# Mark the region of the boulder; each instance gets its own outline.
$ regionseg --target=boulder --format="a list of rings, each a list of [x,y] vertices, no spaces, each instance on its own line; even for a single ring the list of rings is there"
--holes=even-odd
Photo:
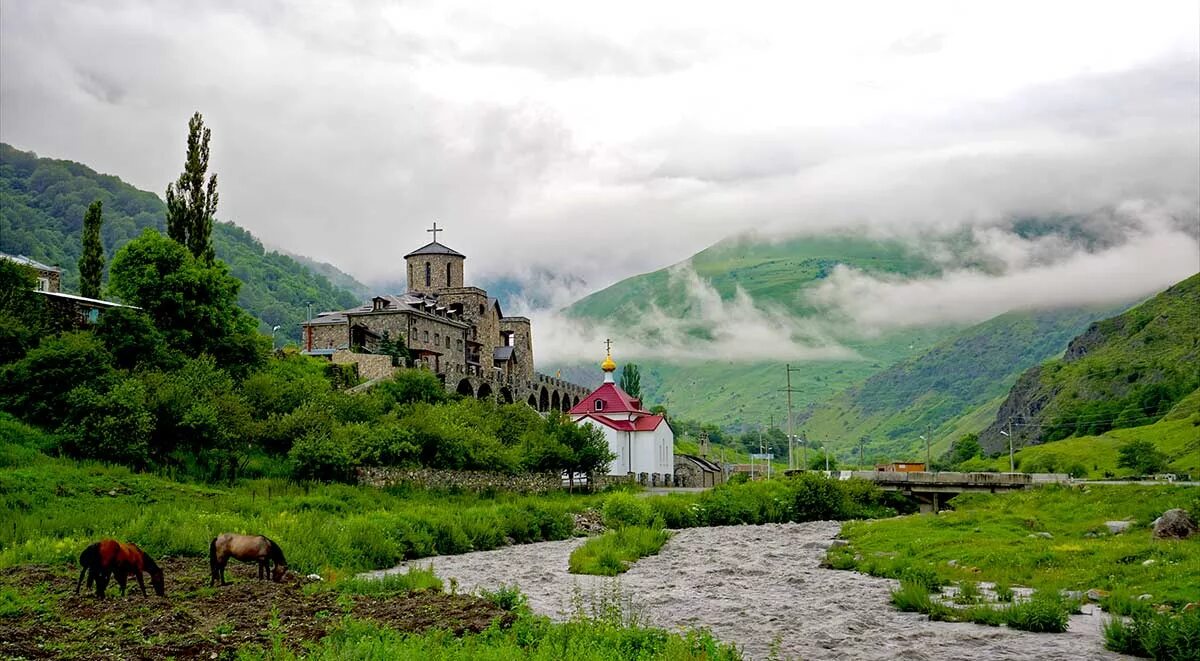
[[[1097,602],[1101,601],[1109,596],[1109,592],[1099,589],[1091,589],[1086,592],[1086,596],[1090,601]]]
[[[849,546],[849,541],[842,539],[834,539],[830,544],[830,549],[836,548],[840,548]]]
[[[1037,538],[1052,539],[1053,535],[1048,532],[1038,532],[1027,535],[1027,537],[1032,538]]]
[[[1106,521],[1105,524],[1111,534],[1116,535],[1124,532],[1133,526],[1133,521]]]
[[[1154,537],[1161,539],[1185,539],[1198,532],[1198,526],[1185,510],[1177,508],[1165,511],[1153,524]]]

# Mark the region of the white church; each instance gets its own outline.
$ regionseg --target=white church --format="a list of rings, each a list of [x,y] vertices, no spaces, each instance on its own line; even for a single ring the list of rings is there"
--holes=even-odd
[[[601,367],[604,373],[604,383],[569,411],[575,423],[593,425],[604,433],[611,451],[616,457],[611,464],[609,475],[632,475],[638,480],[644,472],[646,484],[664,485],[672,483],[674,474],[674,433],[664,416],[653,414],[643,409],[640,400],[631,397],[616,384],[613,377],[616,366],[609,352]]]

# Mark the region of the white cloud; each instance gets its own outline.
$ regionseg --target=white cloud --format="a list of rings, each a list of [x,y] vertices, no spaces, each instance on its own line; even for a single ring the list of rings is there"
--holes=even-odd
[[[383,2],[181,3],[123,0],[99,6],[81,2],[0,0],[0,139],[49,156],[76,159],[159,193],[180,171],[187,117],[199,108],[214,132],[213,164],[221,179],[221,217],[245,226],[271,245],[333,263],[365,280],[396,280],[403,270],[398,256],[422,242],[431,220],[447,227],[446,242],[469,256],[472,272],[491,275],[533,268],[574,275],[595,287],[684,258],[714,241],[752,227],[780,234],[863,227],[886,234],[940,231],[1020,215],[1090,213],[1134,198],[1200,205],[1200,21],[1195,3],[998,2],[700,3],[609,2],[598,8],[572,3]]]
[[[933,278],[892,278],[866,273],[840,264],[822,284],[809,293],[810,300],[823,307],[830,320],[842,319],[865,335],[898,328],[954,323],[975,323],[1012,310],[1124,303],[1148,296],[1200,271],[1200,246],[1195,216],[1182,223],[1141,205],[1127,205],[1119,211],[1129,236],[1092,250],[1070,243],[1063,235],[1028,239],[994,228],[975,232],[977,242],[965,257],[997,257],[999,268],[995,273],[981,268],[952,268]]]

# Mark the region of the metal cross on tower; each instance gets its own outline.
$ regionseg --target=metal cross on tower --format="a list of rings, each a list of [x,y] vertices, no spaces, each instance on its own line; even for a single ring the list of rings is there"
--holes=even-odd
[[[606,348],[606,354],[611,354],[611,339],[607,339],[605,340]]]
[[[433,240],[436,244],[437,240],[437,233],[445,230],[443,229],[439,229],[435,221],[432,228],[425,231],[433,233]]]

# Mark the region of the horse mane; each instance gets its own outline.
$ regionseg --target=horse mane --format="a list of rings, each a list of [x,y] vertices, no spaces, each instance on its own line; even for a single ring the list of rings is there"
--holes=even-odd
[[[146,553],[142,550],[142,555],[143,565],[146,570],[151,573],[156,573],[161,571],[160,569],[153,559]]]
[[[268,558],[277,564],[287,565],[287,562],[279,545],[269,538],[262,536],[269,543]]]

